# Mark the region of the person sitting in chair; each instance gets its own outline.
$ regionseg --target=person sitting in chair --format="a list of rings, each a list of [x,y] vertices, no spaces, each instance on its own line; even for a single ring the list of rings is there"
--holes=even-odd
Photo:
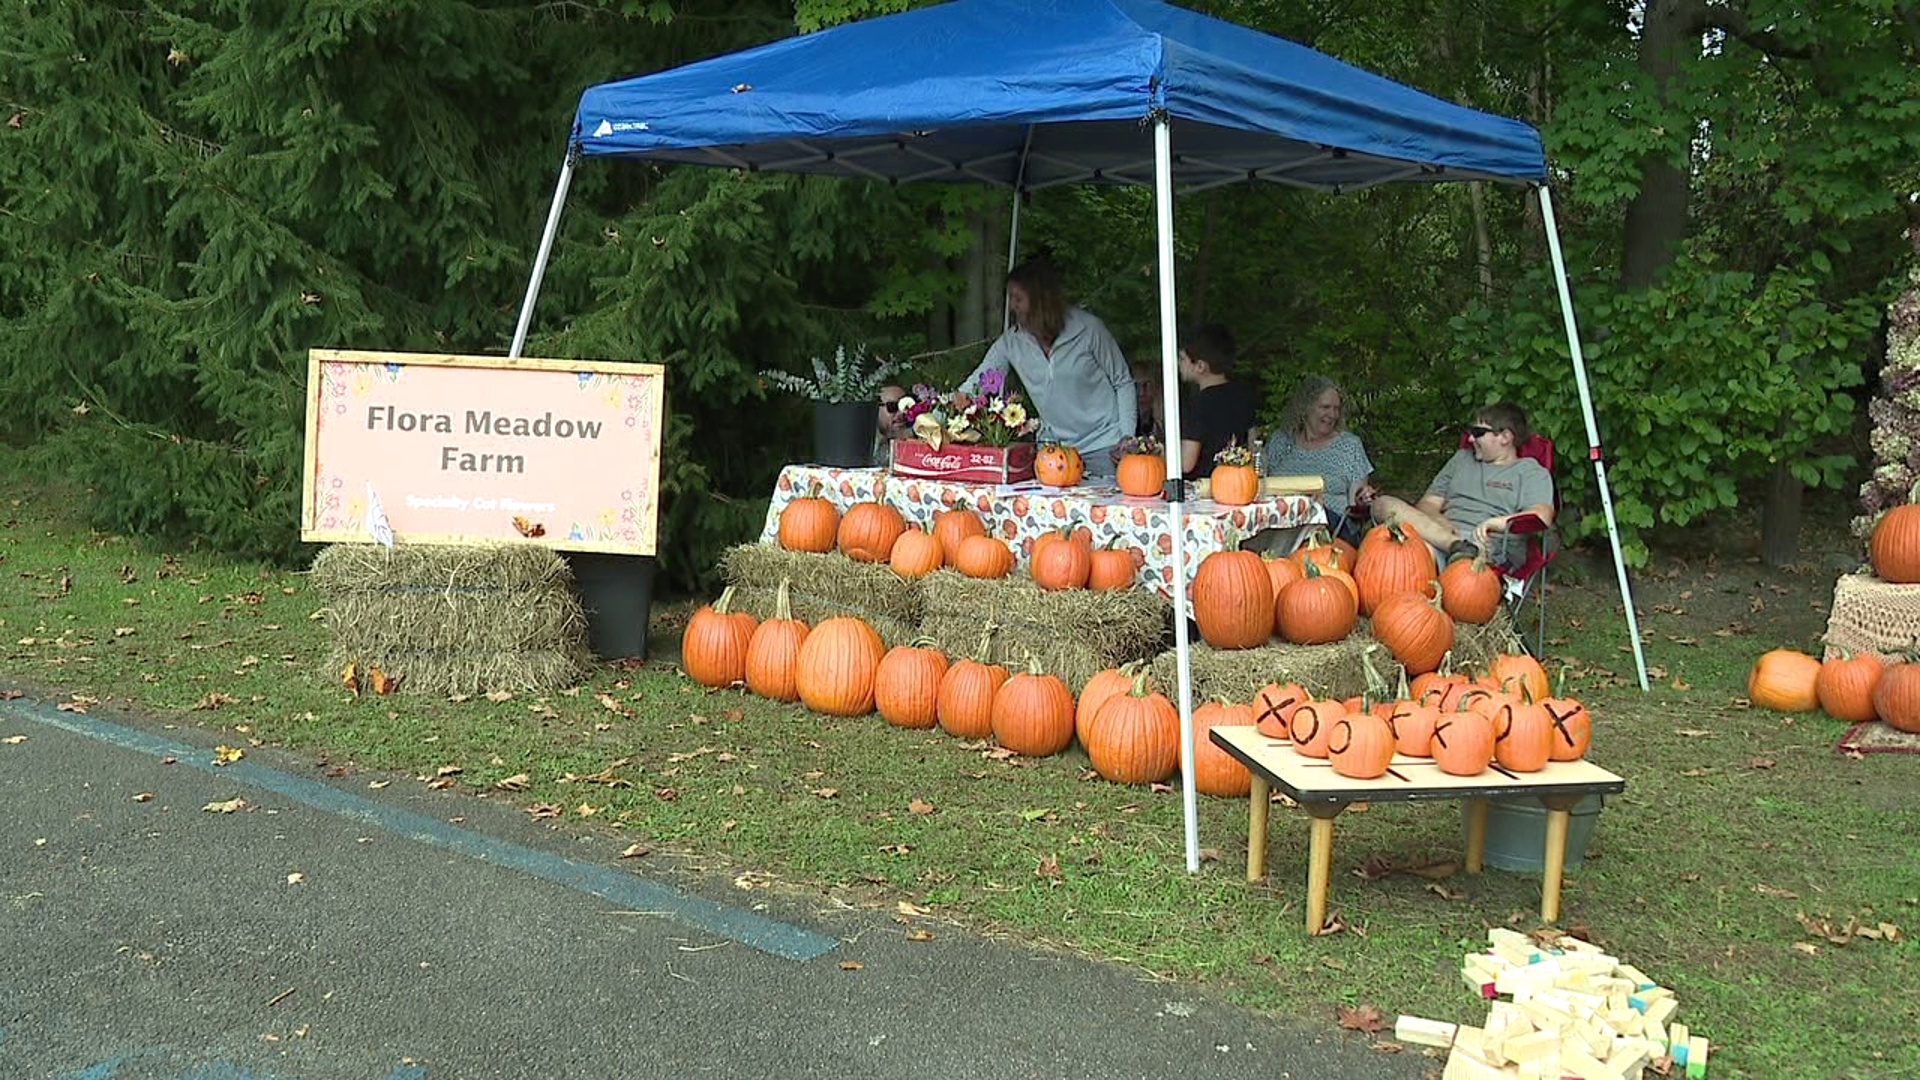
[[[1179,378],[1194,388],[1181,403],[1181,449],[1184,474],[1189,481],[1209,474],[1214,467],[1214,456],[1229,445],[1248,446],[1256,418],[1252,393],[1247,384],[1232,379],[1236,350],[1235,338],[1225,325],[1214,323],[1191,328],[1182,333],[1178,357]]]
[[[1489,561],[1505,566],[1516,566],[1525,559],[1525,543],[1513,538],[1514,521],[1532,514],[1542,527],[1553,524],[1553,482],[1550,473],[1538,462],[1517,453],[1530,437],[1525,411],[1509,402],[1479,408],[1467,428],[1472,447],[1458,450],[1435,477],[1417,505],[1385,494],[1375,497],[1371,508],[1374,521],[1384,523],[1397,521],[1414,530],[1447,561],[1486,552]]]

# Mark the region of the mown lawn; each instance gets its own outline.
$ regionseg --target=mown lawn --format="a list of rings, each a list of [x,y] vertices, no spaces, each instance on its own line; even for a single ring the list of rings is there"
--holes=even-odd
[[[1179,794],[1124,788],[1095,779],[1078,753],[1040,762],[1001,758],[991,747],[891,729],[877,719],[830,720],[733,692],[703,692],[660,661],[630,671],[608,665],[565,694],[465,700],[350,695],[322,665],[326,634],[302,574],[143,547],[74,524],[71,503],[15,482],[0,492],[0,684],[102,712],[202,729],[198,741],[278,745],[382,781],[392,772],[517,802],[552,826],[603,839],[605,858],[647,873],[670,873],[654,855],[618,859],[626,848],[697,854],[704,888],[723,890],[772,882],[891,909],[902,900],[977,929],[1060,945],[1169,978],[1205,982],[1249,1006],[1331,1020],[1336,1002],[1476,1023],[1484,1011],[1455,978],[1459,955],[1493,924],[1534,928],[1538,878],[1498,872],[1433,880],[1384,868],[1458,861],[1461,824],[1451,807],[1379,805],[1339,819],[1332,906],[1349,930],[1323,938],[1302,936],[1306,819],[1275,807],[1267,883],[1244,882],[1245,804],[1202,800],[1202,873],[1184,873]],[[1598,719],[1593,758],[1629,778],[1628,792],[1608,803],[1588,865],[1568,875],[1561,919],[1677,990],[1683,1023],[1714,1041],[1713,1076],[1766,1077],[1920,1077],[1915,932],[1920,932],[1920,756],[1836,754],[1841,725],[1817,715],[1788,716],[1746,708],[1743,673],[1756,653],[1779,644],[1813,649],[1837,565],[1833,560],[1782,574],[1712,552],[1668,556],[1638,584],[1656,691],[1636,689],[1610,572],[1555,588],[1549,639]],[[1899,926],[1901,939],[1832,942],[1810,934],[1800,917]],[[524,791],[498,786],[525,773]]]

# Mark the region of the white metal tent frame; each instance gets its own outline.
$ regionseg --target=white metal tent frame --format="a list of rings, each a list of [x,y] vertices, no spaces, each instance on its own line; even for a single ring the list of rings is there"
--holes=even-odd
[[[1373,184],[1317,183],[1297,175],[1305,165],[1357,155],[1335,148],[1321,148],[1290,165],[1251,169],[1173,155],[1170,116],[1158,109],[1150,119],[1153,129],[1153,157],[1118,168],[1082,169],[1065,160],[1049,161],[1051,175],[1042,183],[1026,183],[1032,152],[1032,126],[1009,183],[998,178],[987,160],[956,160],[916,154],[906,139],[874,142],[867,156],[913,157],[919,165],[910,173],[856,164],[861,156],[795,140],[793,158],[749,165],[718,148],[706,151],[711,164],[768,171],[833,172],[885,181],[916,180],[968,181],[1014,189],[1010,264],[1017,249],[1020,202],[1027,191],[1072,182],[1097,182],[1152,187],[1155,193],[1161,357],[1168,471],[1168,505],[1174,580],[1172,612],[1176,646],[1179,718],[1184,762],[1193,760],[1194,741],[1188,615],[1189,583],[1185,543],[1177,364],[1177,314],[1173,236],[1174,179],[1176,163],[1189,182],[1186,193],[1240,181],[1260,180],[1340,194]],[[1616,519],[1550,192],[1546,184],[1532,184],[1538,196],[1593,467],[1603,509],[1641,690],[1649,690],[1648,674]],[[512,358],[521,355],[579,152],[571,141],[564,159],[510,347]],[[1186,865],[1189,873],[1198,871],[1197,796],[1192,769],[1182,768]],[[1399,163],[1404,170],[1371,183],[1405,180],[1437,181],[1442,170],[1415,163]],[[1513,180],[1459,170],[1446,170],[1445,180]],[[1007,152],[996,151],[988,156],[1004,164]]]

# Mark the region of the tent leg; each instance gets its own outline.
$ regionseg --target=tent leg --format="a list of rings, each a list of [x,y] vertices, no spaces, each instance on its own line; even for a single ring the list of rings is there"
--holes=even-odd
[[[534,305],[541,285],[569,186],[574,164],[573,150],[570,145],[565,156],[531,274],[529,285],[520,311],[508,355],[513,358],[521,356],[530,326]]]
[[[1170,134],[1165,114],[1155,118],[1155,175],[1160,325],[1168,475],[1173,478],[1168,508],[1171,533],[1172,615],[1175,633],[1181,746],[1182,799],[1187,871],[1198,872],[1197,797],[1194,774],[1194,739],[1187,603],[1188,581],[1185,545],[1178,390],[1177,345],[1177,309],[1174,278],[1173,217]]]
[[[1537,189],[1577,384],[1590,451],[1608,531],[1638,675],[1639,685],[1643,692],[1649,691],[1648,672],[1608,482],[1567,276],[1548,187],[1543,184]]]

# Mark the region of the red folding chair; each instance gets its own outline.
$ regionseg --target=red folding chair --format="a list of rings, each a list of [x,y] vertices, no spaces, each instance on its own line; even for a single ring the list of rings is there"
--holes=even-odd
[[[1547,569],[1557,554],[1558,546],[1552,527],[1534,514],[1522,514],[1513,518],[1509,525],[1509,534],[1527,537],[1527,552],[1520,566],[1511,568],[1491,563],[1504,579],[1508,610],[1517,628],[1521,623],[1529,597],[1537,610],[1535,647],[1531,651],[1537,657],[1544,657],[1545,607],[1547,592]],[[1555,452],[1553,441],[1535,431],[1518,449],[1519,456],[1539,462],[1553,477]],[[1553,503],[1556,521],[1562,509],[1559,484],[1555,481]],[[1471,450],[1472,435],[1463,431],[1460,448]]]

